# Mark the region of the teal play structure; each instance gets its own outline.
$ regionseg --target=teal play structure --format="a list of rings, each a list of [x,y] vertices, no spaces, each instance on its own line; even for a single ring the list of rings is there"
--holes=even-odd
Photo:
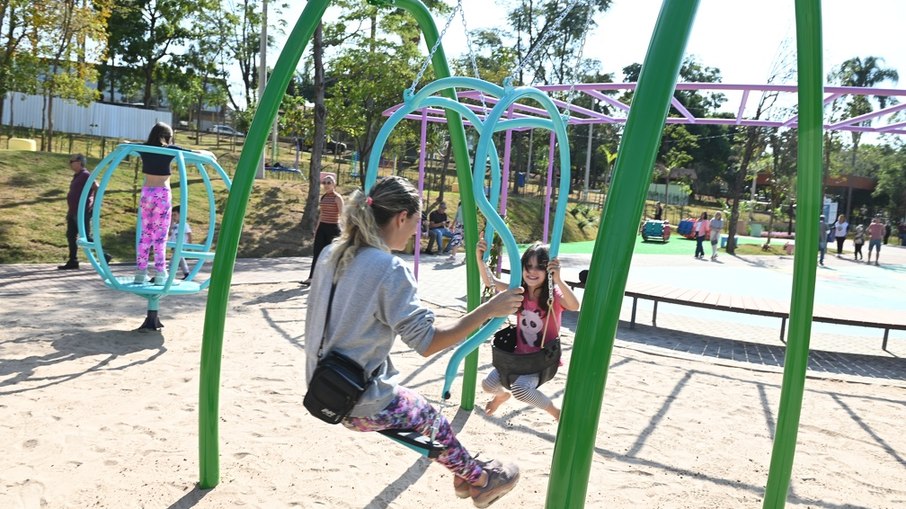
[[[609,198],[606,202],[588,276],[569,372],[582,375],[568,377],[546,498],[547,508],[580,508],[584,506],[602,400],[635,238],[654,164],[657,149],[698,3],[694,0],[664,0],[651,40],[620,146]],[[811,326],[815,279],[822,148],[823,87],[820,0],[796,0],[799,114],[798,199],[802,246],[796,250],[789,335],[776,433],[763,504],[767,508],[784,507],[789,486],[801,408]],[[258,164],[284,92],[305,49],[330,2],[326,0],[309,0],[278,60],[254,118],[240,158],[224,216],[208,296],[202,348],[199,424],[200,488],[212,488],[219,483],[218,438],[220,366],[229,289],[244,215]],[[477,206],[494,223],[479,183],[491,148],[491,132],[502,124],[488,117],[476,157],[475,174],[471,171],[461,110],[452,107],[445,109],[458,178],[462,194],[466,246],[474,246],[477,241]],[[380,4],[409,11],[419,25],[430,48],[440,39],[429,10],[417,0],[392,0]],[[465,373],[462,379],[461,406],[468,410],[473,408],[478,355],[464,351]],[[468,308],[479,305],[478,262],[467,248]],[[435,75],[442,81],[451,75],[442,46],[430,54]],[[439,89],[441,96],[455,102],[455,95],[450,88]],[[500,232],[504,225],[492,224]]]
[[[146,320],[139,329],[157,330],[162,327],[158,315],[160,301],[164,296],[193,294],[205,290],[210,284],[210,278],[200,278],[200,271],[205,263],[215,257],[212,248],[217,223],[215,198],[210,173],[214,173],[230,190],[231,180],[217,162],[208,155],[193,152],[135,144],[120,144],[98,164],[88,179],[80,199],[79,211],[85,210],[90,189],[94,183],[99,184],[90,221],[94,234],[92,240],[87,239],[84,214],[78,214],[78,243],[84,250],[89,261],[108,287],[144,297],[148,302]],[[106,261],[102,244],[103,234],[101,217],[108,186],[113,175],[127,158],[138,157],[140,152],[161,154],[173,156],[178,169],[180,206],[181,212],[176,237],[167,243],[172,252],[167,281],[161,286],[148,283],[134,284],[134,272],[117,276]],[[195,237],[205,239],[202,243],[184,243],[188,207],[189,186],[188,169],[196,170],[201,179],[207,201],[208,218],[206,231],[195,229]],[[180,259],[192,260],[189,275],[184,279],[176,279]],[[141,215],[136,230],[136,246],[141,229]]]

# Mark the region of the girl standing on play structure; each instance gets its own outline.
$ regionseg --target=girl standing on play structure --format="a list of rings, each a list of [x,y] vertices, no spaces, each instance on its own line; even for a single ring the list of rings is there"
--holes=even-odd
[[[166,267],[166,244],[171,221],[172,196],[170,186],[171,164],[175,156],[153,153],[147,153],[139,151],[142,161],[142,171],[145,176],[140,199],[141,227],[136,256],[136,271],[134,284],[144,284],[147,280],[147,269],[151,253],[154,252],[155,285],[162,285],[166,282],[168,275]],[[192,151],[172,144],[174,137],[172,128],[167,123],[157,122],[151,130],[145,145],[156,147],[163,147],[186,151]],[[204,154],[216,159],[210,151],[193,151]]]
[[[517,311],[516,344],[514,353],[527,354],[539,351],[541,343],[558,338],[563,310],[577,311],[580,305],[578,299],[562,280],[560,274],[560,263],[558,258],[550,259],[549,246],[538,242],[526,249],[521,258],[524,297]],[[544,394],[538,390],[540,374],[520,375],[511,385],[512,394],[518,400],[546,411],[558,421],[560,416],[560,409]],[[511,394],[503,385],[499,371],[495,367],[482,382],[482,388],[495,396],[485,407],[487,414],[493,414],[500,405],[510,398]],[[484,285],[502,292],[508,288],[507,282],[496,278],[490,270],[479,270]],[[477,256],[480,260],[488,246],[483,239],[477,243]],[[549,285],[554,284],[553,305],[548,309]],[[549,271],[553,276],[553,281],[549,277]]]
[[[437,325],[433,311],[421,305],[414,276],[404,261],[392,254],[390,250],[403,250],[421,223],[419,192],[405,178],[390,176],[377,182],[367,196],[360,191],[354,191],[344,209],[343,231],[340,237],[322,253],[312,279],[305,324],[307,381],[311,381],[320,358],[330,352],[343,354],[358,363],[366,373],[375,373],[360,400],[342,424],[352,431],[377,431],[393,429],[413,429],[428,437],[438,413],[420,393],[398,384],[398,373],[389,357],[396,336],[422,356],[430,356],[458,343],[488,319],[514,313],[522,299],[522,289],[503,292],[452,323]],[[446,419],[441,418],[435,439],[446,447],[436,460],[454,473],[454,490],[460,498],[472,497],[476,506],[485,507],[512,489],[518,481],[520,469],[514,464],[504,464],[498,461],[478,461],[460,444]]]

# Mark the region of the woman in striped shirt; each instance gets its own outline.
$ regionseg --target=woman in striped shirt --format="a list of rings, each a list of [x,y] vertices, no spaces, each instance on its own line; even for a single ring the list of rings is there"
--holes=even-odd
[[[334,240],[340,233],[339,221],[343,208],[343,199],[335,190],[336,183],[334,177],[330,174],[324,174],[319,181],[324,191],[321,196],[319,204],[320,214],[314,237],[313,257],[308,278],[300,283],[304,286],[309,286],[313,275],[318,258],[322,250]]]

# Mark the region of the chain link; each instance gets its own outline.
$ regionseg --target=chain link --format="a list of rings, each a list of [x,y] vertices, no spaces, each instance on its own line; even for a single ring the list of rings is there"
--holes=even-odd
[[[462,0],[458,0],[456,5],[453,11],[447,19],[443,29],[439,35],[436,41],[412,83],[410,87],[405,91],[404,96],[408,98],[414,95],[415,88],[421,80],[428,67],[430,64],[435,53],[439,47],[444,36],[450,26],[458,11],[462,11]]]
[[[472,45],[471,38],[464,13],[464,9],[460,9],[460,16],[466,39],[468,53],[473,73],[475,78],[480,80],[481,78],[475,54]],[[485,100],[485,96],[483,92],[479,90],[479,96],[483,109],[483,113],[486,117],[488,113],[488,107]]]
[[[584,47],[589,29],[592,19],[593,8],[591,4],[589,4],[585,22],[583,28],[579,46],[579,50],[577,58],[576,69],[578,70],[581,65],[584,52]],[[562,116],[564,117],[567,124],[571,116],[571,108],[577,83],[576,76],[571,80],[571,85],[566,95],[567,100]]]
[[[538,40],[534,47],[516,67],[510,76],[511,80],[515,81],[518,74],[522,69],[532,58],[539,48],[541,48],[551,36],[554,28],[560,25],[565,18],[572,10],[578,2],[580,0],[570,0],[563,12],[557,17],[555,21],[551,24],[549,29],[544,33],[542,38]]]

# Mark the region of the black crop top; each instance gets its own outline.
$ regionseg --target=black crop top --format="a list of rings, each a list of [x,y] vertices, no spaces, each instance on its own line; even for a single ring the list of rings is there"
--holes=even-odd
[[[143,164],[143,173],[151,175],[166,176],[171,175],[170,165],[175,156],[139,151]],[[174,145],[170,145],[165,148],[187,151],[192,150]]]

